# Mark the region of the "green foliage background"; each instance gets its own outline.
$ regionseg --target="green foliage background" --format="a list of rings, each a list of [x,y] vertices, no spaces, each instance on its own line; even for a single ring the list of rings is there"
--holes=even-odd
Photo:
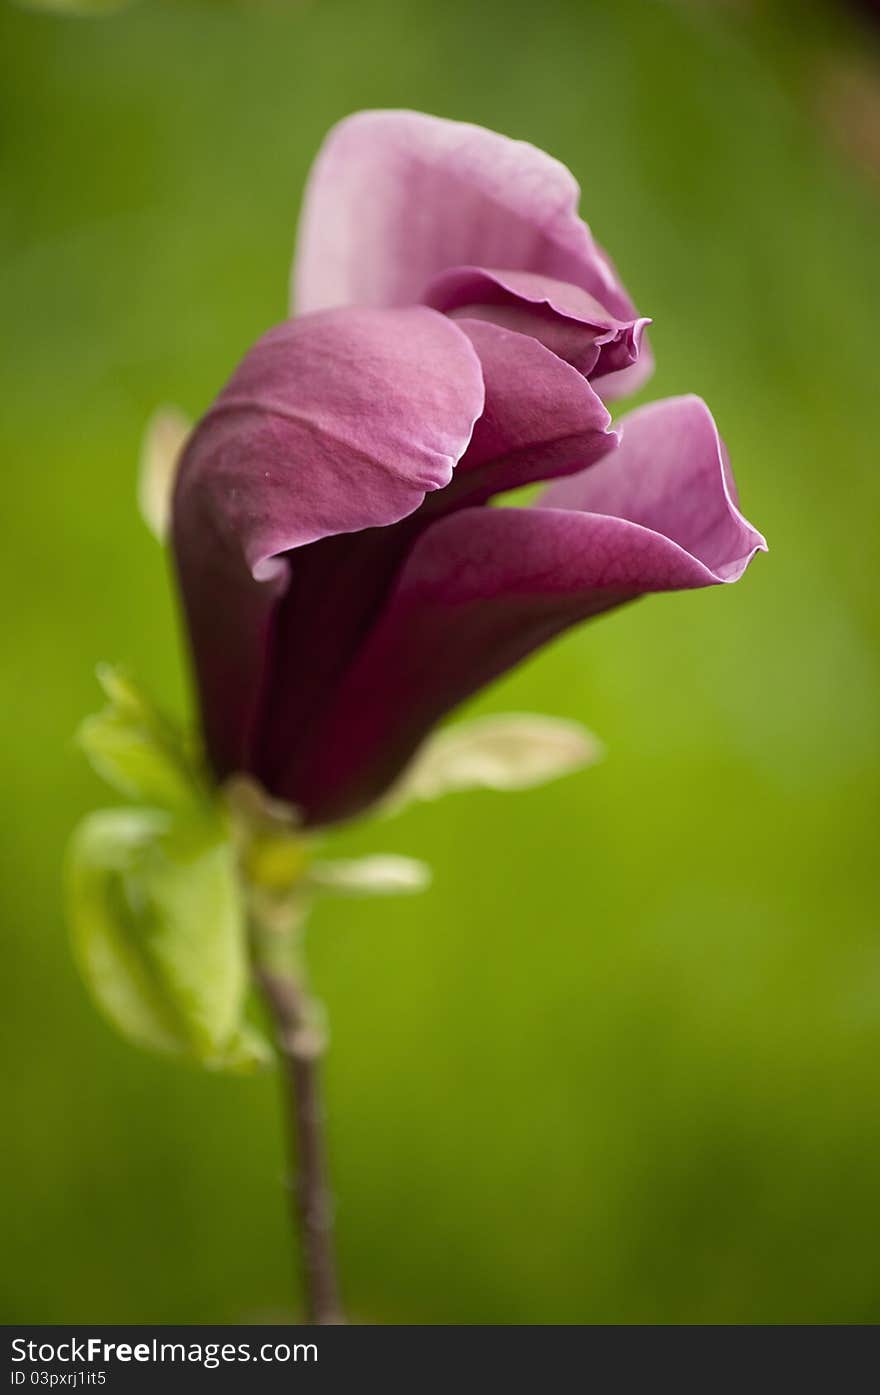
[[[334,1024],[328,1100],[346,1293],[356,1318],[382,1322],[856,1322],[880,1320],[880,943],[876,919],[877,657],[877,190],[828,139],[820,96],[834,63],[872,63],[871,36],[809,6],[509,0],[318,0],[260,5],[150,0],[110,18],[77,18],[2,8],[3,578],[3,982],[2,1317],[6,1322],[245,1321],[293,1313],[274,1080],[217,1079],[129,1049],[94,1013],[71,964],[59,895],[62,848],[75,819],[107,798],[71,743],[78,719],[98,705],[93,662],[121,658],[181,711],[186,687],[164,559],[135,514],[134,467],[144,418],[163,399],[198,413],[250,342],[282,314],[299,191],[323,131],[342,114],[365,105],[408,105],[485,123],[550,148],[582,179],[585,212],[654,325],[658,369],[650,395],[696,389],[709,399],[728,441],[746,508],[772,545],[737,588],[643,602],[572,635],[479,701],[480,710],[542,710],[585,719],[610,748],[601,768],[530,794],[453,798],[335,840],[343,851],[396,850],[432,861],[437,885],[419,901],[326,905],[313,923],[313,965]]]

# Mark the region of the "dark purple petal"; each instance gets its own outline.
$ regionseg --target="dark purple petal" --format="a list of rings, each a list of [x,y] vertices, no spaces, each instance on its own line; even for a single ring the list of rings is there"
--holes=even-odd
[[[489,324],[461,320],[458,327],[470,337],[479,356],[485,384],[486,406],[450,485],[427,496],[417,512],[395,524],[322,540],[300,550],[292,561],[290,585],[276,612],[271,668],[260,713],[259,740],[252,753],[253,768],[267,787],[292,799],[300,766],[309,761],[329,699],[366,637],[411,549],[423,532],[440,515],[527,483],[581,470],[617,445],[606,408],[580,374],[534,340]]]
[[[310,174],[304,202],[294,274],[294,303],[299,312],[343,304],[398,305],[418,302],[431,281],[452,266],[489,266],[536,272],[582,288],[623,321],[636,315],[607,255],[597,245],[578,213],[580,190],[563,164],[531,145],[475,126],[408,111],[366,111],[347,118],[329,132]]]
[[[390,525],[416,511],[427,494],[448,484],[484,402],[479,360],[467,336],[438,312],[418,307],[404,310],[348,309],[292,320],[267,333],[249,353],[192,436],[180,468],[173,509],[174,547],[194,658],[208,752],[218,775],[249,766],[252,729],[267,668],[275,610],[289,582],[291,551],[341,533]]]
[[[485,385],[485,407],[474,428],[471,442],[450,487],[425,502],[426,512],[448,512],[453,505],[471,504],[520,486],[579,471],[617,447],[618,439],[606,407],[580,373],[534,338],[484,321],[461,319],[455,322],[470,338],[479,356]]]
[[[285,794],[299,804],[312,824],[329,822],[355,814],[377,799],[399,774],[427,732],[450,709],[570,625],[648,592],[700,587],[736,580],[765,541],[743,518],[734,502],[725,458],[708,410],[695,398],[660,403],[633,415],[626,424],[621,449],[582,474],[553,484],[546,496],[555,506],[517,509],[467,508],[434,523],[414,545],[390,599],[326,712],[318,734]]]
[[[588,378],[603,378],[636,365],[647,321],[644,317],[620,321],[583,288],[533,273],[459,266],[443,273],[430,284],[423,298],[425,303],[458,319],[465,317],[481,319],[534,337]]]

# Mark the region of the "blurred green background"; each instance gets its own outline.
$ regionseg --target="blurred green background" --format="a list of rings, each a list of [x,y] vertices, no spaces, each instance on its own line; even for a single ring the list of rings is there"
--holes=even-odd
[[[585,212],[654,327],[658,369],[649,396],[695,389],[710,401],[729,444],[746,510],[772,544],[737,588],[648,600],[574,633],[481,699],[479,710],[540,710],[584,719],[609,746],[602,767],[529,794],[461,796],[337,838],[337,849],[397,851],[431,860],[437,885],[421,900],[327,906],[312,925],[314,973],[333,1018],[327,1085],[344,1285],[353,1316],[366,1322],[863,1322],[880,1320],[880,940],[876,921],[877,551],[878,68],[875,35],[840,7],[515,0],[321,0],[256,4],[147,1],[107,19],[0,9],[4,482],[2,823],[3,1321],[240,1322],[294,1314],[275,1081],[206,1077],[129,1049],[95,1014],[69,960],[59,884],[63,843],[78,816],[107,799],[71,742],[79,718],[98,705],[93,662],[120,658],[181,711],[186,687],[164,559],[135,512],[134,475],[141,426],[158,401],[200,412],[252,339],[282,315],[298,200],[309,162],[328,125],[359,106],[406,105],[487,124],[551,149],[581,178]]]

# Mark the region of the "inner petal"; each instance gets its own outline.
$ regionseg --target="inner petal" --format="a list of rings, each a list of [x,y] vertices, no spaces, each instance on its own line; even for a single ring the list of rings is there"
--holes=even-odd
[[[455,319],[480,319],[520,333],[531,335],[587,378],[599,378],[628,368],[637,362],[646,324],[650,323],[646,318],[618,319],[594,297],[578,286],[535,273],[476,267],[454,267],[432,281],[423,298],[425,303]]]

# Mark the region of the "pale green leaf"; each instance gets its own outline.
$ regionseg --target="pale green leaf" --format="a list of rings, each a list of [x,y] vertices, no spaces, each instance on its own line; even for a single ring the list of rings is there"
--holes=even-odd
[[[152,805],[173,809],[197,803],[204,794],[199,769],[187,749],[184,737],[122,670],[103,664],[99,669],[99,678],[110,701],[103,711],[86,719],[78,729],[78,741],[97,773],[126,797]]]
[[[476,788],[506,791],[528,789],[594,763],[602,756],[601,744],[587,729],[572,721],[535,714],[510,714],[486,717],[440,730],[427,740],[385,802],[385,810],[396,810],[412,800],[432,800],[448,793]]]
[[[151,532],[162,542],[166,540],[170,526],[171,504],[178,467],[192,424],[188,417],[175,406],[162,406],[155,410],[147,423],[142,440],[138,478],[138,501],[141,513]]]
[[[392,854],[379,854],[361,858],[313,862],[307,876],[307,884],[314,889],[349,896],[365,896],[411,894],[424,890],[431,882],[430,868],[420,861]]]
[[[67,893],[75,956],[84,978],[102,1011],[124,1036],[142,1046],[188,1057],[216,1068],[246,1068],[258,1061],[262,1051],[242,1019],[248,976],[245,930],[232,850],[218,822],[176,826],[165,812],[145,809],[116,809],[98,812],[85,819],[74,834],[68,858]]]
[[[207,1068],[245,1074],[264,1068],[272,1064],[275,1058],[273,1049],[262,1033],[249,1023],[244,1023],[236,1036],[232,1039],[223,1052],[216,1057],[205,1062]]]

